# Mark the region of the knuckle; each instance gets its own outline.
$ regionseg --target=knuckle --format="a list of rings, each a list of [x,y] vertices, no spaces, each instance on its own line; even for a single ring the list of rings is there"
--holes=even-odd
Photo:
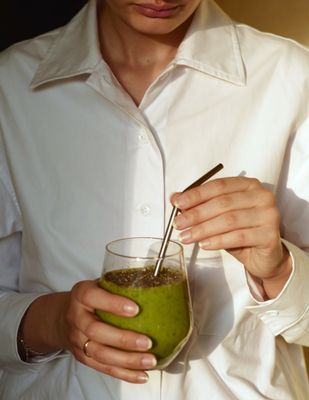
[[[263,187],[263,191],[262,189],[260,195],[260,199],[264,204],[268,205],[272,205],[271,206],[275,204],[275,198],[273,194],[273,193],[268,190],[264,188]]]
[[[191,203],[195,204],[199,204],[202,202],[203,196],[203,187],[198,187],[190,191],[188,191],[188,195],[190,202]]]
[[[111,376],[115,376],[115,369],[112,365],[104,364],[101,368],[102,372],[106,374]]]
[[[195,241],[200,240],[205,236],[206,232],[204,225],[205,224],[200,224],[191,229],[192,237]]]
[[[84,334],[90,339],[94,339],[95,335],[97,331],[97,326],[96,322],[92,321],[91,321],[85,329]]]
[[[250,188],[256,188],[261,187],[261,185],[260,181],[256,178],[252,177],[248,178],[244,177],[244,179],[246,179],[248,183]]]
[[[218,198],[218,203],[221,209],[224,210],[228,209],[231,205],[232,204],[232,200],[231,196],[227,195],[223,195]]]
[[[247,242],[247,236],[244,231],[238,231],[236,235],[236,239],[238,244],[238,247],[245,247]]]
[[[236,226],[237,222],[237,218],[236,213],[229,213],[224,216],[225,220],[225,222],[226,226],[230,228],[234,228]]]
[[[187,216],[188,218],[188,222],[191,224],[195,222],[200,220],[201,218],[201,211],[198,207],[191,209]]]
[[[261,185],[260,181],[256,178],[250,178],[251,182],[254,186],[260,186]]]
[[[227,179],[223,178],[222,179],[218,179],[213,181],[212,182],[214,186],[215,191],[219,193],[224,192],[228,184]]]
[[[91,291],[86,288],[85,288],[81,294],[80,299],[79,298],[80,302],[81,303],[88,306],[91,305],[93,297]]]
[[[77,301],[81,303],[86,304],[87,298],[88,296],[88,292],[84,282],[79,282],[75,284],[72,289],[72,293],[74,297]]]
[[[121,369],[115,366],[107,364],[102,364],[99,371],[105,374],[122,380],[131,383],[136,383],[137,381],[135,373]]]
[[[84,282],[80,281],[80,282],[75,283],[73,287],[72,286],[72,291],[75,295],[76,296],[81,294],[82,292],[83,294],[84,288]]]
[[[100,347],[96,352],[96,358],[102,363],[107,362],[108,356],[108,352],[106,347],[104,346],[100,346]],[[109,368],[109,365],[105,365],[108,366]]]
[[[122,332],[120,332],[118,337],[119,345],[120,348],[128,348],[129,346],[130,341],[126,332],[124,331]]]
[[[130,369],[134,369],[139,365],[141,365],[140,357],[139,356],[138,361],[136,356],[130,355],[129,352],[125,362],[126,367]]]

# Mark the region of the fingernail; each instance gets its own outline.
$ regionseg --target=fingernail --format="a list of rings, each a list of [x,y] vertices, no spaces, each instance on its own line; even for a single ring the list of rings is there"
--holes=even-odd
[[[185,232],[181,232],[179,236],[179,240],[184,243],[190,240],[192,236],[190,231],[183,231]]]
[[[209,247],[210,245],[210,241],[208,240],[204,240],[206,241],[199,242],[199,247],[203,249],[205,249]]]
[[[154,367],[157,363],[156,358],[152,356],[153,357],[145,357],[141,360],[142,366],[146,368],[150,368]]]
[[[149,350],[152,346],[152,341],[147,337],[139,337],[136,341],[136,343],[137,347],[141,350]]]
[[[126,314],[130,316],[135,316],[139,311],[139,309],[137,305],[135,304],[126,304],[123,306],[123,310],[125,313]]]
[[[179,229],[180,229],[185,225],[186,221],[186,219],[181,215],[178,216],[174,219],[173,224],[174,228]]]
[[[146,374],[142,374],[144,375],[138,375],[137,377],[137,381],[140,383],[145,383],[149,380],[149,376]]]
[[[181,196],[175,200],[174,204],[177,208],[181,209],[185,207],[187,202],[185,197]]]

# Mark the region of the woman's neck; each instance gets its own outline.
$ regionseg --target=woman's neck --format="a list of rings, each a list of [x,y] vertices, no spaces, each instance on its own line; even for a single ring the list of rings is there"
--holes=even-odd
[[[118,80],[133,99],[137,105],[139,104],[145,92],[152,82],[161,72],[174,58],[178,48],[189,26],[191,19],[177,29],[165,35],[153,35],[145,34],[134,29],[115,16],[110,11],[107,7],[103,7],[98,10],[99,33],[100,44],[102,55]]]

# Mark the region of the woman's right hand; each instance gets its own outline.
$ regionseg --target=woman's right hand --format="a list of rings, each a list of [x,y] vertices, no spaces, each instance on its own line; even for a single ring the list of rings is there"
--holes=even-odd
[[[95,314],[95,309],[107,311],[121,316],[132,317],[138,313],[138,306],[127,298],[112,294],[99,287],[97,281],[82,281],[77,283],[70,292],[50,294],[42,296],[35,300],[29,308],[27,312],[23,327],[23,332],[25,343],[37,351],[54,351],[60,349],[65,349],[70,351],[78,361],[105,374],[133,383],[147,383],[148,376],[145,371],[156,366],[155,356],[148,352],[152,345],[149,338],[141,334],[116,328],[101,321]],[[84,347],[88,340],[86,351]]]

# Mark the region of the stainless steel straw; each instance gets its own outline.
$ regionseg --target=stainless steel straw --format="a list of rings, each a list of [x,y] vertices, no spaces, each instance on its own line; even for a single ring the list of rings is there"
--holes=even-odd
[[[155,268],[154,275],[155,277],[159,274],[162,263],[163,262],[168,245],[172,233],[173,227],[173,221],[177,214],[179,210],[176,206],[174,206],[167,226],[161,246]],[[223,164],[220,163],[186,188],[182,193],[188,190],[198,186],[204,183],[219,171],[223,168]]]

